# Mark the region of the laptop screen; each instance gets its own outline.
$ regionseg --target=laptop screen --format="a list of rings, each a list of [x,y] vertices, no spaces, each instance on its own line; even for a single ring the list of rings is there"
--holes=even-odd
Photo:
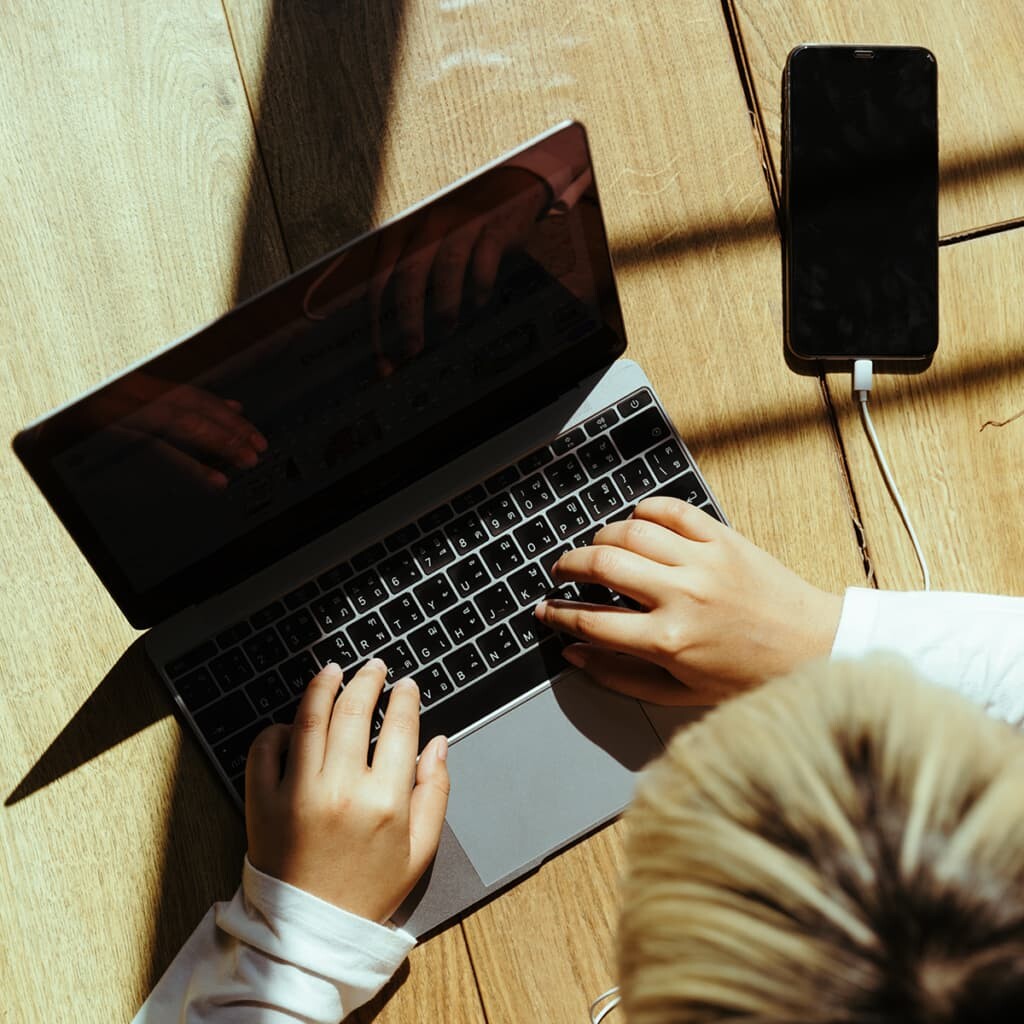
[[[140,628],[228,588],[543,407],[624,352],[625,338],[584,129],[575,123],[557,130],[271,288],[152,358],[20,433],[15,450],[128,618]]]

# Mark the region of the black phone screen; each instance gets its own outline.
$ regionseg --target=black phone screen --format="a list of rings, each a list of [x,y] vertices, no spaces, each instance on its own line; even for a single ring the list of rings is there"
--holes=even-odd
[[[938,331],[937,110],[935,57],[925,49],[912,47],[805,46],[790,53],[784,89],[784,158],[786,339],[790,351],[803,358],[925,359],[936,350]]]

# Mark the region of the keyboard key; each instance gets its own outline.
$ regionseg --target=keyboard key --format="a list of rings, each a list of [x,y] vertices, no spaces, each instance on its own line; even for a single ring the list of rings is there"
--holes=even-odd
[[[361,572],[369,568],[377,562],[386,557],[387,551],[383,544],[377,543],[365,549],[352,557],[351,562],[353,567],[356,572]]]
[[[641,453],[669,436],[669,429],[659,410],[651,407],[637,416],[624,422],[611,430],[611,437],[624,459],[629,459]]]
[[[408,551],[403,551],[380,563],[376,568],[382,579],[392,593],[398,593],[407,588],[422,578],[422,574],[416,565],[412,554]]]
[[[513,534],[521,549],[528,558],[536,557],[557,543],[557,539],[551,527],[543,517],[537,517],[515,530]]]
[[[437,662],[417,672],[416,678],[420,691],[421,708],[426,708],[455,692],[455,686],[446,670],[441,663]]]
[[[621,463],[621,459],[609,437],[600,437],[577,450],[577,455],[580,461],[593,477],[599,477]]]
[[[490,667],[499,665],[511,659],[521,649],[510,627],[506,623],[478,637],[477,644],[484,657],[486,664]]]
[[[185,705],[192,712],[196,711],[218,697],[221,691],[209,670],[204,666],[188,674],[176,681],[175,686]]]
[[[441,612],[455,604],[458,600],[458,595],[444,574],[440,574],[414,588],[413,593],[420,605],[429,616],[437,616]]]
[[[503,583],[499,583],[479,593],[475,599],[476,606],[484,622],[489,625],[499,622],[518,607],[509,588]]]
[[[524,648],[528,648],[538,643],[543,639],[554,635],[551,630],[538,620],[531,609],[527,609],[512,618],[508,624],[520,645]]]
[[[289,610],[294,610],[299,608],[306,604],[319,594],[319,587],[315,581],[309,581],[309,582],[287,594],[283,599],[284,603]]]
[[[218,653],[216,646],[212,641],[207,641],[166,664],[165,669],[168,675],[173,678],[183,674],[190,669],[197,667]]]
[[[224,630],[216,636],[216,643],[221,650],[225,650],[240,642],[252,632],[251,626],[247,622],[242,621]]]
[[[654,475],[642,458],[637,458],[613,474],[613,479],[622,495],[627,503],[634,505],[655,486],[655,479]]]
[[[678,478],[659,488],[656,493],[660,496],[669,496],[678,498],[699,507],[710,500],[696,475],[691,471],[689,471]],[[707,511],[719,518],[718,514],[710,507]]]
[[[482,549],[480,554],[491,573],[496,579],[523,564],[524,558],[512,537],[506,536],[496,540]]]
[[[588,476],[575,456],[569,456],[548,467],[544,472],[553,487],[558,497],[564,497],[588,482]]]
[[[389,535],[383,542],[388,552],[397,552],[408,545],[420,535],[420,530],[416,524],[411,523]]]
[[[484,623],[471,603],[465,602],[441,616],[441,621],[448,634],[457,645],[477,635],[485,629]]]
[[[434,532],[413,544],[411,550],[417,564],[424,575],[428,575],[450,563],[455,557],[450,545],[441,532]]]
[[[358,656],[350,644],[343,631],[340,630],[313,646],[313,651],[320,666],[323,667],[332,661],[344,669],[352,667],[358,661]]]
[[[429,663],[452,649],[452,644],[439,622],[432,622],[418,629],[409,636],[408,640],[417,658],[423,663]]]
[[[517,463],[520,470],[524,475],[528,475],[552,461],[554,457],[550,449],[546,447],[542,447],[524,457]]]
[[[308,645],[320,638],[321,632],[312,615],[307,609],[302,609],[281,620],[278,624],[277,629],[290,651],[295,652]]]
[[[392,639],[391,635],[380,616],[375,611],[351,624],[347,631],[351,642],[358,655],[365,657],[372,657],[383,646]]]
[[[321,589],[325,591],[329,590],[352,576],[355,571],[349,562],[343,562],[328,571],[317,578],[317,582]]]
[[[469,553],[477,548],[489,539],[489,535],[477,515],[471,514],[460,518],[451,523],[444,531],[457,557]]]
[[[659,480],[663,482],[677,476],[689,468],[689,464],[677,441],[670,439],[648,453],[646,459],[655,472]]]
[[[479,555],[472,555],[462,561],[457,563],[448,570],[449,577],[459,595],[465,597],[475,592],[492,581]]]
[[[399,641],[375,652],[376,656],[382,659],[387,667],[386,681],[392,684],[398,680],[414,673],[419,664],[410,646],[404,641]]]
[[[274,723],[293,724],[296,713],[301,702],[301,698],[296,698],[276,710],[271,717]]]
[[[285,608],[281,602],[275,601],[254,613],[250,617],[250,622],[254,629],[259,630],[272,623],[285,614]]]
[[[560,541],[574,536],[582,530],[591,525],[591,520],[580,499],[572,498],[549,510],[548,516],[557,536]]]
[[[319,625],[324,632],[330,632],[355,617],[352,607],[339,587],[312,602],[309,609]]]
[[[521,522],[522,517],[510,494],[502,494],[484,503],[478,510],[481,520],[485,525],[492,535],[497,535]]]
[[[455,736],[469,726],[547,681],[570,667],[561,656],[562,643],[560,638],[551,638],[529,649],[511,661],[490,671],[482,685],[471,686],[452,700],[446,700],[433,707],[426,709],[421,713],[419,744],[420,751],[437,735]],[[445,667],[460,688],[473,680],[469,678],[459,679],[451,665],[461,652],[457,651],[445,659]]]
[[[315,661],[309,652],[304,652],[299,655],[283,663],[278,669],[282,679],[294,694],[301,695],[305,690],[309,683],[319,670]]]
[[[397,636],[407,632],[424,621],[424,617],[412,594],[401,594],[400,596],[382,606],[379,611],[393,634]]]
[[[588,435],[592,437],[605,432],[620,419],[619,415],[614,409],[610,408],[590,418],[583,425],[584,429]]]
[[[239,648],[235,648],[210,661],[208,668],[224,692],[228,691],[247,681],[255,674],[244,652]]]
[[[540,565],[531,564],[509,576],[506,582],[520,605],[531,605],[536,602],[548,592],[550,584],[548,578]]]
[[[256,672],[264,672],[277,664],[288,656],[288,652],[273,628],[268,628],[252,637],[245,642],[243,647]]]
[[[247,757],[250,748],[257,735],[271,723],[268,719],[261,719],[237,734],[217,745],[214,749],[215,756],[229,776],[235,776],[244,771]]]
[[[452,499],[451,505],[456,515],[460,515],[486,499],[487,495],[486,491],[482,486],[477,485]]]
[[[243,691],[237,690],[197,713],[194,717],[196,724],[204,738],[212,745],[234,733],[251,722],[255,715],[253,707]]]
[[[638,411],[648,405],[653,401],[651,393],[646,390],[638,390],[616,405],[617,412],[623,417],[627,417]]]
[[[427,513],[418,520],[418,524],[421,530],[424,534],[429,533],[454,518],[455,514],[451,506],[446,504],[438,507]]]
[[[554,502],[555,497],[548,483],[542,475],[538,473],[512,488],[511,493],[525,516],[535,515]]]
[[[559,456],[563,455],[582,444],[587,440],[586,432],[581,428],[576,428],[562,435],[554,440],[550,446],[555,455]]]
[[[381,693],[371,717],[370,734],[371,745],[376,740],[381,730],[390,698],[390,689],[386,689]]]
[[[352,604],[357,614],[365,612],[376,607],[389,596],[388,592],[377,573],[370,571],[362,574],[349,582],[345,588],[345,592]]]
[[[291,699],[291,693],[280,677],[277,672],[270,672],[258,677],[245,685],[244,690],[250,701],[259,713],[264,714],[274,710]]]
[[[467,644],[446,657],[443,662],[444,667],[457,687],[465,686],[482,676],[486,670],[486,664],[472,644]]]
[[[510,485],[520,478],[520,473],[516,466],[509,466],[489,478],[484,482],[484,486],[488,493],[492,495],[505,491]]]
[[[623,507],[623,502],[614,485],[610,479],[604,479],[585,489],[581,493],[581,497],[594,520],[602,520]]]

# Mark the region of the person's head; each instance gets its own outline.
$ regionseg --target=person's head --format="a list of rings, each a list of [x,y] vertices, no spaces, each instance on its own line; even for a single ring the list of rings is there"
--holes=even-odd
[[[645,775],[628,816],[627,864],[619,933],[619,974],[628,1024],[682,1024],[717,1021],[801,1024],[909,1024],[1024,1020],[1024,738],[954,693],[923,683],[897,660],[814,664],[721,707],[678,735]]]

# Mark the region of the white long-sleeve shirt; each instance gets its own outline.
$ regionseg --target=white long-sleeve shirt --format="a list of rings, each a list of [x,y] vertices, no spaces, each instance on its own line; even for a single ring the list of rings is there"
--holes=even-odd
[[[253,868],[246,857],[241,886],[230,903],[218,903],[206,914],[136,1016],[134,1024],[334,1024],[374,996],[404,960],[416,941],[410,934],[359,918]],[[996,716],[1020,727],[1024,722],[1024,599],[953,593],[900,593],[851,588],[846,593],[831,656],[850,658],[883,649],[901,654],[928,680],[958,690]]]

